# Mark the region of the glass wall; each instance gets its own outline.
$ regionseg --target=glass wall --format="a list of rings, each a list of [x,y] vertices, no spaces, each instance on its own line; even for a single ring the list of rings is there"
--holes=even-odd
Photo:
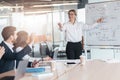
[[[4,8],[0,7],[0,34],[1,32],[5,25],[6,26],[11,24],[11,15],[10,17],[11,13],[11,9],[3,7]],[[0,38],[0,42],[3,40],[1,35]]]
[[[20,30],[24,30],[28,32],[29,34],[34,33],[37,35],[43,35],[47,37],[48,42],[50,42],[51,43],[53,48],[60,46],[65,46],[64,32],[60,32],[60,31],[57,24],[60,22],[63,23],[68,21],[68,18],[67,11],[71,9],[76,9],[77,11],[77,4],[66,4],[68,5],[64,4],[66,5],[52,5],[49,9],[49,11],[43,12],[40,10],[36,11],[38,12],[30,11],[29,13],[24,11],[24,8],[23,7],[19,7],[21,11],[19,11],[18,7],[14,9],[14,12],[11,6],[10,10],[11,8],[11,11],[9,11],[9,14],[3,15],[5,17],[0,17],[0,28],[6,27],[4,26],[11,25],[17,27],[18,32]],[[34,50],[38,50],[37,51],[40,49],[36,49],[39,47],[39,45],[36,46],[38,47]],[[0,41],[2,41],[1,35],[0,37]],[[1,32],[2,29],[0,31]],[[38,44],[40,43],[36,43]]]

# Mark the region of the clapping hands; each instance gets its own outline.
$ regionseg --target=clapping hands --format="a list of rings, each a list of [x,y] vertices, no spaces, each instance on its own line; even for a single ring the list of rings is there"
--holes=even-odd
[[[0,60],[1,58],[5,52],[5,48],[0,46]]]

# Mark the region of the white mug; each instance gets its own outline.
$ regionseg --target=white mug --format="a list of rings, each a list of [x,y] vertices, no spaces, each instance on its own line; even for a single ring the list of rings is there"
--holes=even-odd
[[[82,55],[80,57],[80,63],[83,65],[85,65],[86,61],[86,57]]]

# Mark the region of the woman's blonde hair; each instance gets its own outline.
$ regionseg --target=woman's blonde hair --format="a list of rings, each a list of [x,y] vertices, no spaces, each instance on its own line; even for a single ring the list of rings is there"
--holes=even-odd
[[[20,31],[17,33],[17,37],[15,45],[14,43],[15,48],[20,47],[25,47],[27,45],[27,41],[29,36],[27,32],[25,31]]]
[[[77,17],[77,13],[76,10],[72,9],[68,11],[68,15],[71,13],[69,12],[74,12],[74,13]]]

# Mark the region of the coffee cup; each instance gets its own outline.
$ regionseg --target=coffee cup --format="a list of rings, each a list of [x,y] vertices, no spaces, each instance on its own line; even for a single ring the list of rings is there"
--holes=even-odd
[[[83,65],[85,65],[86,61],[86,57],[82,55],[80,57],[80,63]]]

